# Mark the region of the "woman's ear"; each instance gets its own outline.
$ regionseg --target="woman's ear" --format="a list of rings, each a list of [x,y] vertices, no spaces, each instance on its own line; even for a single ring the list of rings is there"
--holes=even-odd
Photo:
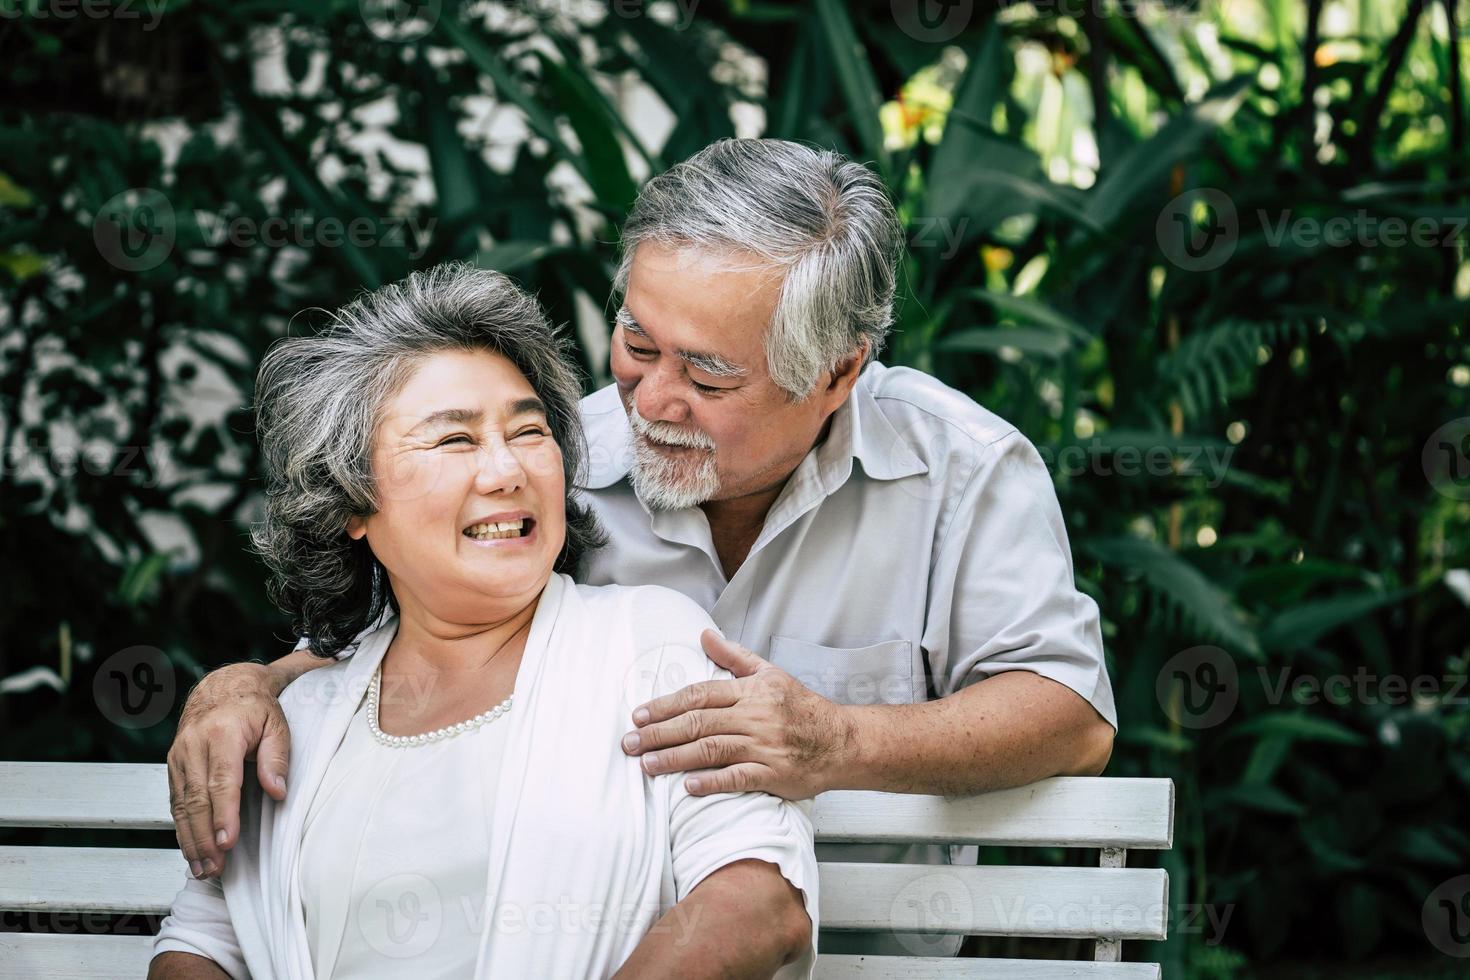
[[[355,540],[360,540],[365,536],[366,530],[366,524],[362,517],[354,516],[349,518],[346,527],[346,531],[349,537]]]

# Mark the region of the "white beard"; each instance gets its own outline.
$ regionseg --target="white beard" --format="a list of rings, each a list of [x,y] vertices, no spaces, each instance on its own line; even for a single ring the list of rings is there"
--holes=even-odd
[[[633,455],[630,478],[636,493],[651,510],[676,510],[695,506],[714,498],[720,487],[716,469],[715,444],[703,433],[684,430],[670,423],[649,421],[641,417],[632,401],[625,403],[633,435]],[[653,442],[695,449],[702,452],[675,457],[658,451]]]

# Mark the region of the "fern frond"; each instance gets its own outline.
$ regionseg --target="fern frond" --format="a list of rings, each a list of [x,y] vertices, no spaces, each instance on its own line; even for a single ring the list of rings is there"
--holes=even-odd
[[[1263,347],[1275,349],[1305,340],[1310,327],[1307,320],[1294,318],[1261,322],[1236,319],[1222,321],[1186,336],[1177,349],[1164,356],[1159,365],[1158,379],[1165,391],[1177,397],[1187,419],[1197,419],[1214,407],[1225,404],[1233,389],[1252,378],[1259,368],[1258,351]]]

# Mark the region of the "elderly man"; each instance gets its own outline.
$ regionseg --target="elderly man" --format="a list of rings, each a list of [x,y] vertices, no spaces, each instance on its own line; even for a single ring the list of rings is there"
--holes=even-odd
[[[687,771],[692,794],[758,789],[798,800],[835,788],[957,795],[1018,785],[1056,774],[1098,774],[1110,756],[1116,719],[1094,602],[1075,588],[1069,546],[1051,481],[1035,449],[1014,427],[926,374],[873,362],[891,324],[900,237],[894,208],[871,171],[838,155],[779,140],[727,140],[712,145],[646,184],[624,228],[611,366],[615,383],[582,401],[592,465],[586,495],[611,539],[585,563],[588,583],[662,584],[687,594],[708,610],[725,637],[705,633],[703,649],[737,679],[698,684],[634,709],[623,745],[651,773]],[[261,785],[281,799],[289,738],[275,697],[292,678],[321,661],[302,649],[270,665],[237,664],[210,674],[189,699],[168,763],[179,841],[196,875],[217,873],[236,837],[243,760],[254,752]],[[973,848],[819,847],[823,859],[974,862]],[[953,953],[958,941],[892,947],[823,934],[821,950]]]

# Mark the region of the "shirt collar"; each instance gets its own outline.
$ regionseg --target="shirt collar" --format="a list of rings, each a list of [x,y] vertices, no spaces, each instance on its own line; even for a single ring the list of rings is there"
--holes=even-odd
[[[826,491],[829,495],[849,480],[855,458],[869,478],[887,481],[928,472],[926,467],[879,407],[872,389],[887,368],[874,362],[863,371],[846,402],[833,413],[827,438],[809,454],[808,464],[814,463]],[[598,490],[610,487],[629,476],[633,456],[631,429],[615,385],[610,385],[585,398],[580,405],[588,446],[588,490]]]

